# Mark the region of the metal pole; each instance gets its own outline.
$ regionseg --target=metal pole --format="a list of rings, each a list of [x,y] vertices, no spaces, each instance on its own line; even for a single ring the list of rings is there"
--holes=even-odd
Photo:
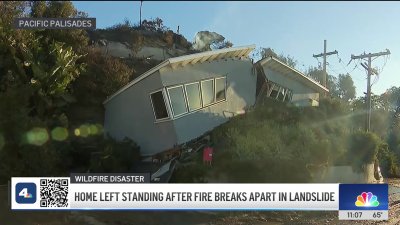
[[[363,67],[367,69],[367,84],[366,103],[366,108],[367,114],[365,130],[368,132],[369,130],[370,132],[371,116],[371,77],[374,72],[374,69],[370,68],[372,67],[372,57],[377,57],[391,54],[389,50],[387,48],[385,52],[372,53],[366,54],[365,53],[357,56],[351,55],[351,60],[357,59],[361,59],[368,58],[368,67],[363,64],[361,64]]]
[[[370,131],[371,113],[371,77],[372,73],[371,64],[371,57],[368,57],[368,67],[367,84],[367,105],[367,116],[366,127],[366,131],[368,132]]]
[[[140,3],[140,22],[139,26],[141,29],[142,25],[142,5],[143,1],[141,0]]]
[[[323,80],[323,86],[326,87],[327,87],[327,79],[326,64],[326,60],[327,56],[326,52],[327,48],[327,42],[328,41],[324,40],[324,47],[323,62],[323,71],[324,75]]]

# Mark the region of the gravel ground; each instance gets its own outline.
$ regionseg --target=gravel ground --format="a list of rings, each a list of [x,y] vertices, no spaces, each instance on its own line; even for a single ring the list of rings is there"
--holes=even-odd
[[[374,224],[385,225],[396,225],[400,224],[400,179],[393,179],[388,181],[390,185],[390,199],[389,221],[338,221],[338,212],[194,212],[196,211],[188,212],[176,211],[166,212],[129,212],[125,211],[121,212],[112,211],[104,212],[89,211],[85,212],[81,211],[63,212],[39,211],[12,211],[9,209],[7,191],[6,187],[0,187],[0,224],[3,225],[134,225],[138,224],[143,225],[161,224],[170,225],[251,225],[288,225],[292,224],[305,225],[339,225],[361,224],[370,225]]]

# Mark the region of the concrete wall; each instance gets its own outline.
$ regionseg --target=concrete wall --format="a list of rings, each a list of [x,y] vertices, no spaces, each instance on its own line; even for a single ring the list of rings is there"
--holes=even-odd
[[[173,57],[180,56],[186,54],[187,54],[186,51],[179,50],[179,49],[156,47],[150,47],[144,46],[137,52],[138,53],[134,56],[140,58],[145,58],[149,57],[153,59],[160,60],[164,60]]]
[[[282,86],[290,89],[293,91],[293,95],[292,100],[293,104],[300,106],[311,106],[317,104],[311,100],[319,101],[319,93],[308,86],[302,83],[298,80],[296,80],[280,73],[275,71],[268,68],[264,65],[263,67],[265,75],[266,75],[269,80]],[[294,76],[298,76],[297,74],[293,73]]]
[[[186,142],[197,137],[219,125],[227,121],[228,118],[244,112],[244,108],[252,106],[255,102],[256,92],[256,75],[252,73],[252,64],[249,59],[245,59],[241,60],[237,59],[226,59],[209,62],[199,63],[192,65],[188,65],[174,69],[167,67],[160,70],[162,82],[164,86],[170,86],[198,81],[210,78],[227,76],[227,93],[226,101],[218,103],[175,119],[173,123],[177,134],[177,139],[179,144]]]
[[[154,113],[152,107],[150,97],[150,93],[159,89],[162,88],[159,72],[156,73],[137,83],[115,97],[105,104],[105,120],[104,125],[106,133],[119,140],[121,140],[125,137],[129,137],[135,141],[141,146],[141,155],[152,155],[156,153],[169,148],[177,142],[175,131],[172,121],[170,121],[159,123],[155,123]]]
[[[334,166],[322,167],[317,171],[312,172],[311,174],[313,178],[313,182],[328,183],[375,183],[376,181],[374,174],[374,164],[366,164],[362,172],[357,172],[353,170],[351,166]]]
[[[98,47],[103,51],[103,54],[108,54],[115,57],[121,57],[126,58],[130,56],[128,55],[134,55],[133,51],[128,48],[129,47],[124,44],[119,42],[110,41],[107,41],[107,45],[106,46],[102,46]]]

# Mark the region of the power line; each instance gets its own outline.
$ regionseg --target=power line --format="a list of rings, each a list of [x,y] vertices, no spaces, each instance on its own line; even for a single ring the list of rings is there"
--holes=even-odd
[[[371,87],[376,84],[379,80],[379,75],[376,75],[374,79],[371,84]]]
[[[371,53],[368,54],[364,53],[360,55],[357,56],[351,55],[351,59],[368,59],[368,63],[367,65],[361,64],[367,71],[368,72],[367,77],[367,114],[366,127],[366,131],[370,131],[371,108],[371,77],[374,73],[377,74],[376,70],[372,68],[372,58],[376,59],[377,57],[382,56],[388,55],[391,53],[390,52],[387,48],[385,52]]]
[[[339,72],[335,69],[328,63],[329,64],[327,64],[331,71],[333,71],[336,75],[343,74]]]
[[[316,58],[316,59],[318,63],[318,69],[322,69],[321,68],[322,63],[320,62],[318,58]]]
[[[384,61],[383,65],[381,69],[378,69],[378,73],[381,74],[383,71],[384,67],[385,67],[388,60],[389,58],[390,60],[390,55],[386,55],[384,59]]]
[[[354,67],[349,73],[350,75],[358,66],[356,63]]]
[[[342,67],[346,72],[348,74],[350,74],[357,68],[355,67],[349,72],[348,68],[347,70],[348,66],[349,65],[345,66],[347,65],[344,65],[343,61],[339,55],[339,54],[338,52],[337,57],[339,62]]]
[[[355,68],[362,72],[364,72],[364,70],[360,68],[359,69],[359,65],[361,65],[361,60],[359,60],[356,62],[352,61],[355,63]]]
[[[353,75],[352,77],[351,74],[356,68],[358,66],[356,65],[351,72],[348,72],[346,68],[346,73],[350,75],[352,78],[353,79],[354,79],[360,82],[363,82],[363,80],[360,80],[362,79],[358,77]],[[335,77],[337,77],[338,78],[340,74],[344,74],[343,73],[339,72],[332,67],[331,67],[329,63],[328,66],[329,67],[331,71],[335,73]]]

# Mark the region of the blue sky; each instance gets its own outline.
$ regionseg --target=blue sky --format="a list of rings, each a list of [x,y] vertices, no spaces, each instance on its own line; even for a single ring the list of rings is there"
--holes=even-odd
[[[358,55],[364,52],[373,53],[389,49],[391,53],[390,57],[380,57],[374,60],[372,65],[382,71],[378,78],[372,77],[376,82],[372,87],[372,92],[379,95],[392,86],[400,86],[400,2],[394,2],[248,2],[184,2],[180,1],[172,2],[149,2],[143,1],[142,18],[147,19],[159,17],[163,20],[165,25],[175,31],[180,25],[180,31],[189,41],[193,41],[196,32],[204,30],[214,31],[222,35],[236,46],[255,44],[259,47],[271,47],[277,52],[292,56],[298,61],[298,69],[303,71],[310,66],[318,66],[319,62],[311,55],[321,53],[323,49],[323,40],[326,39],[328,43],[328,51],[338,50],[339,56],[333,55],[328,57],[328,73],[336,76],[340,73],[350,73],[356,86],[357,96],[361,96],[366,89],[366,72],[359,64],[353,61],[347,67],[351,54]],[[108,27],[128,19],[134,23],[138,23],[140,1],[128,2],[111,1],[87,2],[73,2],[79,10],[87,12],[89,16],[97,18],[97,28],[103,28]]]

